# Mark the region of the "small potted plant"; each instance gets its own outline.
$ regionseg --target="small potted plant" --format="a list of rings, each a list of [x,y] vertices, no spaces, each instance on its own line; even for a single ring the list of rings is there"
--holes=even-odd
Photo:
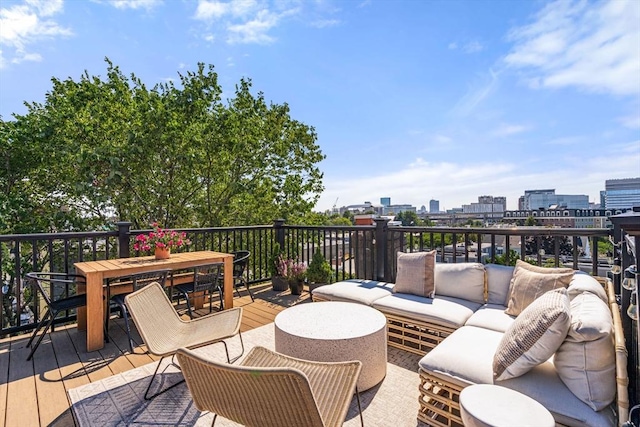
[[[133,248],[137,251],[142,251],[144,252],[153,251],[156,259],[168,259],[172,248],[178,248],[187,246],[191,243],[186,237],[186,233],[173,230],[167,230],[160,227],[157,222],[152,223],[153,230],[147,234],[141,234],[136,236]]]
[[[272,279],[272,286],[274,291],[284,291],[288,289],[288,282],[285,276],[281,270],[281,265],[280,261],[284,254],[284,252],[278,243],[274,243],[273,250],[269,259],[268,269]]]
[[[286,259],[287,267],[287,276],[289,288],[292,295],[301,295],[304,285],[304,279],[305,281],[307,267],[305,263],[296,260]]]
[[[331,283],[332,274],[332,270],[330,265],[322,253],[318,249],[314,254],[306,272],[310,292],[311,292],[318,287]]]

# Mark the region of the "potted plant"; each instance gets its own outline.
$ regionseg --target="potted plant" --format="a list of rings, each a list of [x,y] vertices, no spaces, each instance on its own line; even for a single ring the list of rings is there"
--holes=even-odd
[[[332,270],[330,265],[322,253],[318,249],[314,254],[306,272],[310,292],[311,292],[318,287],[331,283],[332,274]]]
[[[278,243],[274,243],[273,250],[270,257],[268,266],[269,270],[272,280],[272,286],[274,291],[284,291],[288,289],[288,282],[286,278],[282,273],[280,266],[280,261],[284,254],[284,252]]]
[[[286,260],[287,266],[287,275],[288,283],[290,291],[292,295],[300,295],[303,289],[305,280],[307,267],[305,263],[294,260],[290,259]]]
[[[144,252],[153,251],[156,259],[168,259],[172,248],[179,248],[184,246],[188,246],[191,242],[186,237],[186,233],[173,230],[164,229],[155,222],[152,224],[153,230],[147,234],[141,234],[136,236],[133,247],[135,250]]]

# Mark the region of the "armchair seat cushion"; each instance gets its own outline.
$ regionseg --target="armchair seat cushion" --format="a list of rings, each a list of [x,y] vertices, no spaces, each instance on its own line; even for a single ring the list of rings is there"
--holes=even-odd
[[[383,298],[377,299],[372,306],[382,312],[420,321],[448,327],[458,328],[464,325],[469,318],[482,304],[456,298],[446,297],[427,298],[409,294],[393,294]]]

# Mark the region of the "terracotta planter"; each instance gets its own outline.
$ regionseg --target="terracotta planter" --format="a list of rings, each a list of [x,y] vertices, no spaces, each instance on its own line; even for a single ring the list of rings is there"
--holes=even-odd
[[[160,248],[156,247],[155,250],[155,259],[161,260],[164,259],[168,259],[170,256],[170,248]]]

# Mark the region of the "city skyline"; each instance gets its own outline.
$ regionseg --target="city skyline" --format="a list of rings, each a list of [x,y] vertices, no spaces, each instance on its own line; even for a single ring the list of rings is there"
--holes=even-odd
[[[559,194],[584,194],[596,204],[606,179],[640,177],[640,2],[632,0],[602,1],[545,1],[473,0],[416,2],[396,1],[201,0],[189,2],[154,0],[99,0],[88,2],[53,0],[3,0],[0,9],[0,114],[4,121],[27,111],[23,102],[44,102],[53,78],[78,80],[83,73],[105,77],[107,56],[126,75],[133,73],[149,87],[169,81],[179,83],[178,74],[196,70],[198,61],[215,65],[225,100],[232,97],[235,85],[244,77],[252,79],[254,93],[263,92],[267,102],[288,103],[292,118],[313,126],[326,159],[320,163],[325,189],[314,209],[325,212],[339,198],[344,205],[387,196],[419,207],[432,199],[439,200],[441,210],[463,205],[486,193],[507,197],[507,209],[516,209],[518,196],[527,188],[555,188]]]

